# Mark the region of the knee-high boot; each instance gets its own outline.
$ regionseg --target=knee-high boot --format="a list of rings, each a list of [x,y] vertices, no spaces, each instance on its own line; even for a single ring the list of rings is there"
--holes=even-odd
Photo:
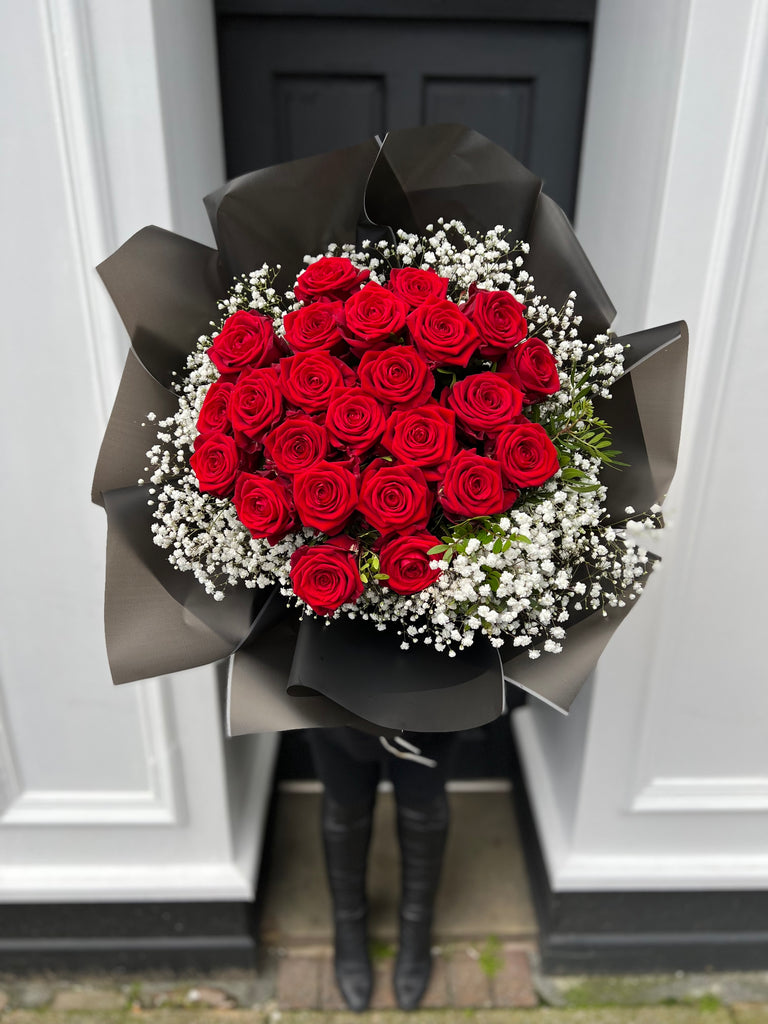
[[[328,877],[333,906],[334,930],[334,966],[338,986],[350,1009],[360,1012],[367,1008],[372,993],[372,970],[367,941],[367,904],[365,883],[368,850],[372,823],[373,803],[348,807],[338,804],[326,795],[323,805],[322,829]]]
[[[444,793],[430,803],[415,807],[398,807],[398,832],[402,861],[402,890],[400,910],[400,943],[394,973],[394,986],[398,1005],[408,1011],[417,1007],[427,988],[432,968],[431,945],[431,930],[435,895],[438,886],[449,821],[448,799]]]

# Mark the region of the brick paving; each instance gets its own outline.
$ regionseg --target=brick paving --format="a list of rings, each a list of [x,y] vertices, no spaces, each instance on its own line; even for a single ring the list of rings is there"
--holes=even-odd
[[[466,1009],[499,1007],[533,1007],[538,1001],[534,990],[529,952],[518,948],[501,949],[496,959],[485,965],[482,957],[474,947],[449,950],[435,956],[433,974],[422,1004],[424,1008],[449,1008]],[[311,956],[293,953],[279,958],[277,967],[276,1005],[283,1010],[341,1010],[345,1008],[335,983],[331,955],[326,951]],[[396,1008],[392,985],[394,956],[374,958],[374,988],[370,1008],[380,1010]]]

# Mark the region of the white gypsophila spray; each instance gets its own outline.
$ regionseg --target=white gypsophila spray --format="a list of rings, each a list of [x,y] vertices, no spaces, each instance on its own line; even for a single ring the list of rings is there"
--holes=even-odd
[[[304,258],[307,264],[328,255],[346,255],[358,269],[369,269],[371,280],[384,284],[391,266],[427,268],[450,280],[448,299],[462,302],[470,286],[512,292],[526,307],[528,335],[544,339],[556,360],[562,389],[525,412],[544,426],[559,450],[561,471],[543,485],[523,492],[517,505],[503,514],[437,526],[443,542],[431,566],[442,571],[434,584],[409,597],[393,593],[375,573],[367,576],[363,597],[333,613],[372,621],[379,629],[396,628],[403,648],[418,640],[450,655],[471,645],[479,632],[488,636],[492,644],[527,648],[530,658],[561,651],[566,626],[574,615],[623,605],[640,593],[653,559],[633,542],[639,531],[655,527],[658,509],[620,530],[607,521],[600,472],[603,463],[617,464],[617,453],[610,449],[609,427],[595,416],[593,399],[610,397],[610,387],[623,371],[623,347],[604,334],[591,340],[581,339],[573,292],[560,310],[550,306],[523,265],[528,243],[510,243],[501,225],[476,238],[459,221],[439,221],[422,237],[398,231],[395,244],[331,245],[326,252]],[[206,353],[217,332],[201,337],[187,360],[186,373],[176,381],[179,411],[158,425],[157,442],[148,450],[154,540],[177,570],[191,572],[213,599],[222,601],[226,587],[241,584],[251,588],[279,587],[288,600],[304,605],[291,589],[290,557],[297,548],[324,535],[303,526],[273,545],[252,536],[239,520],[232,500],[200,492],[189,459],[197,435],[196,422],[208,389],[219,375]],[[256,310],[272,318],[277,333],[284,338],[283,314],[299,306],[292,290],[280,295],[273,285],[279,268],[264,266],[239,280],[219,306],[224,319],[239,310]],[[371,559],[371,551],[361,551],[361,559]]]

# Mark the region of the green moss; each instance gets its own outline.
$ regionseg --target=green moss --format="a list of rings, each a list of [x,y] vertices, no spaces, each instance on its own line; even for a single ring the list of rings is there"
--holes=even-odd
[[[371,958],[375,961],[382,961],[392,959],[395,955],[395,947],[392,943],[387,943],[372,939],[369,943],[369,950]]]
[[[499,940],[496,936],[489,936],[485,943],[479,952],[478,962],[481,969],[488,978],[493,978],[498,974],[503,965],[503,959],[501,955],[501,944]]]
[[[696,1004],[700,1012],[714,1012],[720,1009],[723,1005],[721,1000],[713,994],[706,994],[698,999]]]

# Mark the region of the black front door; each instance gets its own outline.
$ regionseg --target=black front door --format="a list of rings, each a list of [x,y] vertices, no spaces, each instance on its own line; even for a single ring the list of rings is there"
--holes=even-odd
[[[392,129],[442,122],[462,122],[498,142],[544,180],[545,190],[573,217],[595,7],[595,0],[390,0],[376,4],[371,0],[215,0],[227,173],[230,178],[253,169],[349,145]],[[499,776],[508,774],[510,734],[506,719],[484,729],[470,731],[462,742],[455,772],[457,777]],[[299,737],[286,736],[279,772],[296,778],[311,774],[308,757]]]
[[[259,167],[349,145],[390,129],[442,122],[462,122],[498,142],[544,179],[546,192],[573,216],[588,73],[595,0],[389,0],[379,3],[363,0],[216,0],[222,102],[228,175],[234,176]]]

